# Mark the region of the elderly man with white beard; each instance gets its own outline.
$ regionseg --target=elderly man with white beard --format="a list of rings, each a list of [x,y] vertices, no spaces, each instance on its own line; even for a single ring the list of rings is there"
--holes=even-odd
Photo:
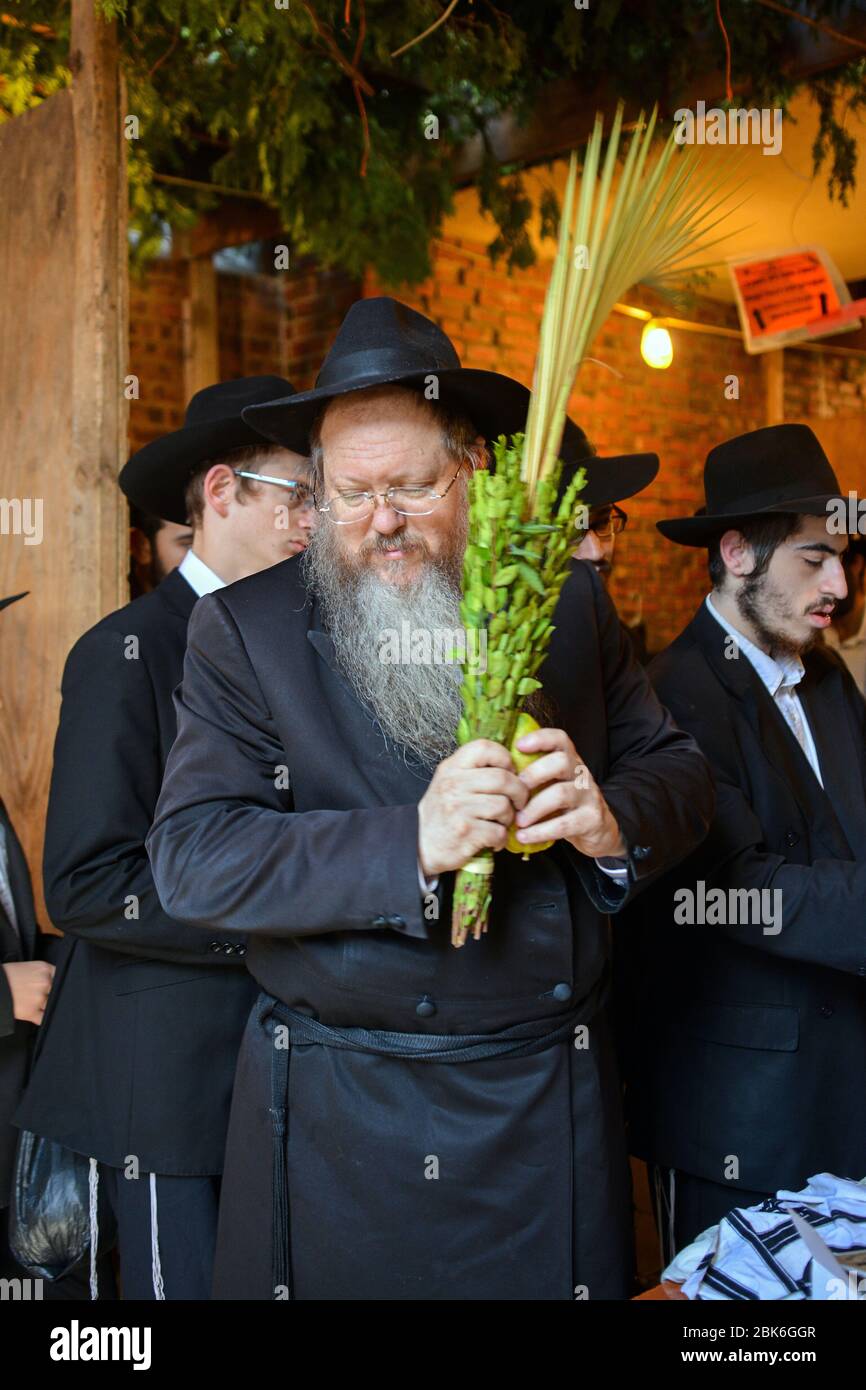
[[[306,556],[220,591],[195,609],[178,709],[178,729],[148,845],[159,894],[172,917],[209,930],[219,927],[248,934],[248,967],[263,989],[250,1019],[238,1067],[224,1179],[214,1292],[219,1299],[543,1300],[624,1298],[630,1290],[631,1216],[617,1077],[606,1015],[609,917],[700,841],[712,812],[712,788],[704,760],[652,694],[595,572],[578,565],[562,591],[535,711],[547,725],[521,743],[542,756],[518,776],[506,748],[481,738],[458,749],[459,667],[380,661],[385,630],[458,628],[469,475],[487,462],[485,440],[523,428],[528,401],[526,389],[501,374],[463,369],[449,339],[424,316],[384,298],[358,302],[348,313],[312,390],[245,417],[268,437],[302,442],[316,469],[322,523]],[[454,871],[482,848],[501,849],[513,824],[522,843],[556,842],[531,858],[497,856],[489,934],[456,952],[448,932]]]

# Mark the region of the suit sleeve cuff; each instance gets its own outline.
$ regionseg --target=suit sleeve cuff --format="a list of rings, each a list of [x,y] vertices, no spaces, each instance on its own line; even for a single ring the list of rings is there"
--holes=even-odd
[[[438,888],[439,880],[438,876],[428,879],[423,873],[419,859],[418,866],[418,880],[420,889],[423,895],[433,892]]]
[[[624,887],[628,887],[628,860],[609,857],[595,858],[596,866],[614,882],[620,884]]]

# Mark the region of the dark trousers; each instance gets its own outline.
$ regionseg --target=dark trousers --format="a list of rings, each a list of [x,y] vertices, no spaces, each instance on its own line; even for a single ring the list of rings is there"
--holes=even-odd
[[[150,1173],[142,1173],[137,1179],[125,1178],[123,1170],[99,1163],[99,1181],[116,1218],[121,1297],[126,1301],[185,1300],[207,1300],[211,1295],[220,1178],[155,1175],[153,1201]],[[45,1285],[45,1300],[91,1299],[89,1254],[61,1280]],[[106,1254],[100,1258],[97,1272],[99,1300],[117,1298],[111,1260]]]
[[[184,1177],[157,1175],[152,1183],[150,1174],[143,1173],[136,1179],[126,1179],[123,1171],[100,1164],[100,1181],[104,1181],[117,1220],[121,1286],[123,1300],[205,1300],[210,1298],[220,1185],[220,1177]]]
[[[648,1164],[649,1189],[662,1250],[663,1268],[706,1229],[716,1224],[734,1208],[745,1208],[759,1204],[775,1194],[750,1190],[730,1184],[713,1182],[681,1171]]]

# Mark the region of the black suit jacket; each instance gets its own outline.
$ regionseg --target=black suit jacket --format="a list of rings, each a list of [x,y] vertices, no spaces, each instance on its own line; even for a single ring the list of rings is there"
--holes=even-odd
[[[237,1049],[256,989],[244,966],[245,944],[237,933],[197,933],[165,914],[156,893],[144,845],[176,727],[171,693],[181,677],[188,622],[197,596],[177,570],[151,592],[105,618],[77,642],[66,663],[47,820],[44,865],[46,902],[52,921],[66,933],[48,1008],[37,1042],[32,1075],[15,1123],[117,1167],[137,1155],[142,1170],[173,1174],[220,1173]],[[202,870],[190,860],[184,873],[195,878]]]
[[[34,1025],[14,1018],[12,997],[5,972],[0,968],[0,1208],[8,1203],[17,1132],[10,1123],[26,1079],[33,1038],[37,1030]],[[18,930],[14,928],[0,900],[0,964],[31,960],[41,955],[41,938],[36,922],[30,877],[23,851],[3,801],[0,797],[0,823],[4,830],[11,893]]]
[[[659,695],[707,754],[717,784],[717,811],[709,836],[697,852],[623,917],[617,939],[625,987],[622,1030],[633,1153],[721,1183],[730,1154],[739,1160],[738,1185],[760,1191],[801,1187],[811,1174],[824,1170],[859,1180],[866,1172],[866,886],[866,706],[848,672],[834,654],[820,647],[807,654],[799,692],[816,744],[824,788],[747,657],[727,658],[728,636],[704,604],[678,639],[650,665],[650,675]],[[674,925],[674,910],[683,913],[683,888],[698,894],[701,881],[709,888],[780,891],[781,931],[771,921],[730,923],[735,899],[726,896],[728,925]]]
[[[599,981],[607,956],[607,912],[618,910],[625,896],[591,862],[562,844],[525,862],[510,854],[497,855],[492,918],[488,937],[457,952],[449,944],[451,874],[443,875],[438,922],[425,913],[417,876],[417,805],[432,775],[385,745],[382,735],[337,668],[333,646],[294,558],[202,600],[194,613],[178,706],[179,728],[147,846],[165,910],[190,924],[249,934],[248,967],[266,990],[291,1005],[315,1009],[330,1023],[435,1032],[485,1031],[562,1012],[564,998],[581,999]],[[712,805],[711,781],[701,755],[657,701],[592,567],[577,564],[561,592],[553,644],[541,675],[546,696],[603,790],[627,840],[632,893],[685,854],[704,835]],[[434,1013],[415,1013],[424,999],[435,1001]]]

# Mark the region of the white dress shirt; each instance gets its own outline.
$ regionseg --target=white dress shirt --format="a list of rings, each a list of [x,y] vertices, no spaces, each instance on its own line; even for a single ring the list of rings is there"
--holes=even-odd
[[[178,568],[179,572],[190,585],[198,598],[226,586],[224,581],[219,578],[195,553],[191,547]]]
[[[773,658],[756,646],[741,632],[733,627],[719,612],[708,594],[705,605],[718,623],[734,640],[740,652],[749,660],[801,747],[814,773],[823,787],[823,782],[816,748],[805,710],[795,688],[806,672],[800,657],[784,656],[778,659]]]

